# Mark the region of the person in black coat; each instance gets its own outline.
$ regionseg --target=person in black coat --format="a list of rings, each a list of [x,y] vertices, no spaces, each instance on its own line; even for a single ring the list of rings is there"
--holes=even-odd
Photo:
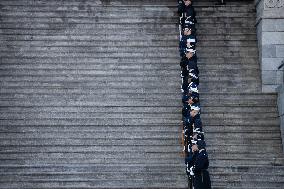
[[[192,0],[182,0],[184,1],[179,0],[178,3],[178,13],[181,18],[182,16],[182,24],[193,24],[197,23],[196,18],[196,13],[193,6],[192,5]]]
[[[182,112],[183,120],[183,129],[185,132],[185,136],[188,137],[192,136],[193,135],[193,131],[197,129],[198,131],[202,132],[202,123],[200,115],[200,108],[198,103],[190,106],[183,106]]]
[[[192,49],[186,48],[186,52],[182,57],[180,63],[181,68],[184,69],[195,69],[195,71],[197,74],[198,76],[199,72],[197,64],[197,61],[196,50]]]
[[[199,77],[198,79],[199,70],[197,64],[197,58],[195,54],[195,50],[191,49],[187,49],[188,52],[183,56],[180,62],[181,71],[182,85],[185,87],[182,87],[183,89],[191,82],[195,82],[195,84],[199,85]],[[190,78],[190,81],[189,80]]]
[[[186,49],[191,49],[195,50],[196,45],[197,41],[195,33],[195,29],[191,26],[189,25],[187,25],[183,28],[182,33],[182,34],[179,45],[180,55],[182,58],[186,53]]]
[[[194,152],[198,152],[195,157],[194,163],[190,168],[188,171],[191,176],[193,176],[193,183],[194,189],[211,189],[211,182],[209,173],[207,170],[209,166],[209,162],[207,153],[205,148],[206,144],[204,140],[201,140],[197,142],[197,148],[193,149]]]
[[[183,132],[184,146],[184,151],[187,156],[188,152],[188,145],[191,145],[191,137],[193,134],[193,130],[197,128],[199,128],[200,131],[202,131],[202,124],[199,112],[200,110],[199,104],[194,104],[190,106],[188,105],[184,105],[182,111],[183,118],[182,119]]]

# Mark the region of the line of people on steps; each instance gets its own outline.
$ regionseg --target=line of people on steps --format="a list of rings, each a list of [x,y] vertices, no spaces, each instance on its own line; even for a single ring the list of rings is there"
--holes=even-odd
[[[182,109],[182,135],[183,153],[185,156],[186,172],[188,176],[190,188],[199,189],[211,189],[211,183],[209,173],[207,170],[209,165],[208,155],[206,151],[206,144],[204,138],[204,134],[202,126],[199,98],[199,92],[198,88],[199,84],[199,72],[197,62],[196,43],[197,45],[196,32],[196,13],[192,4],[192,0],[178,0],[178,13],[180,18],[179,23],[180,36],[179,51],[181,58],[180,64],[181,70],[181,78],[182,82],[181,87],[183,108]]]

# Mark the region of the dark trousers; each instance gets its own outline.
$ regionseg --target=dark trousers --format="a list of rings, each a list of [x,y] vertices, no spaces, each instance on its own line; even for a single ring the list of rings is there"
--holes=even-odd
[[[209,173],[207,170],[203,170],[199,173],[194,175],[193,178],[193,183],[194,189],[211,189],[211,182],[210,178]]]

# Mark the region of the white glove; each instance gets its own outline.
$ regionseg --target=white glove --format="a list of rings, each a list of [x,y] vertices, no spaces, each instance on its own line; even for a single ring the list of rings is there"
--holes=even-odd
[[[193,169],[193,165],[190,169],[190,175],[193,176],[194,174]]]

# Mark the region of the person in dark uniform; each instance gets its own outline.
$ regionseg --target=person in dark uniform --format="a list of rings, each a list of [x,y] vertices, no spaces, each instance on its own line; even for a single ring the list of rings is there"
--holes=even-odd
[[[185,133],[188,137],[191,136],[192,136],[194,128],[195,129],[199,129],[200,132],[202,132],[202,123],[200,115],[200,109],[199,104],[194,104],[190,106],[184,106],[182,110],[183,122],[183,130],[188,132],[189,133]]]
[[[180,62],[181,71],[182,85],[181,90],[182,88],[182,92],[185,92],[188,86],[191,82],[193,82],[198,85],[199,85],[199,77],[198,79],[199,70],[197,64],[197,58],[195,54],[195,50],[189,49],[187,49],[187,53],[183,56]]]
[[[191,48],[187,48],[186,51],[185,57],[189,60],[197,62],[196,50],[195,50]]]
[[[197,144],[200,140],[204,140],[204,137],[203,132],[198,132],[194,131],[193,136],[190,137],[192,141],[188,142],[188,154],[186,158],[185,159],[186,168],[186,172],[189,177],[191,176],[190,173],[190,168],[195,165],[194,164],[196,159],[198,148]]]
[[[181,14],[186,12],[188,8],[189,9],[191,7],[193,8],[192,4],[192,0],[178,0],[178,12],[181,17]],[[195,14],[194,8],[193,11],[191,9],[191,14],[188,15],[194,16],[192,15]]]
[[[187,74],[189,70],[190,69],[194,69],[198,76],[199,72],[197,64],[197,61],[196,50],[192,49],[188,49],[187,47],[186,52],[181,59],[180,64],[182,71],[183,69],[187,70]],[[183,75],[186,76],[188,75]]]
[[[186,169],[186,175],[187,173],[188,177],[191,177],[190,172],[190,168],[195,165],[194,164],[194,163],[196,159],[196,155],[197,155],[196,151],[193,151],[194,147],[195,149],[194,145],[190,144],[187,146],[189,146],[188,149],[188,153],[185,159]]]
[[[178,13],[181,18],[182,16],[182,21],[181,21],[182,23],[180,24],[190,24],[195,25],[193,24],[197,23],[196,18],[196,13],[193,6],[192,5],[192,0],[182,0],[184,1],[179,0],[178,3]]]
[[[200,131],[202,131],[202,124],[201,119],[199,113],[200,109],[199,104],[194,104],[190,106],[188,105],[184,105],[182,111],[182,117],[183,115],[182,122],[183,126],[184,150],[185,154],[187,155],[189,151],[188,150],[188,145],[191,145],[191,137],[195,128],[196,127],[200,128]]]
[[[182,31],[183,31],[182,37],[181,37],[179,45],[180,52],[180,56],[183,57],[186,53],[186,49],[191,49],[195,50],[196,42],[197,42],[195,34],[195,29],[191,26],[186,24]]]
[[[188,169],[190,175],[193,176],[193,183],[194,189],[211,189],[211,182],[210,178],[209,173],[207,170],[209,166],[209,162],[207,153],[205,148],[206,146],[206,144],[204,140],[200,140],[199,142],[198,140],[196,147],[194,148],[193,149],[194,152],[197,152],[193,166],[191,166],[189,170]]]

